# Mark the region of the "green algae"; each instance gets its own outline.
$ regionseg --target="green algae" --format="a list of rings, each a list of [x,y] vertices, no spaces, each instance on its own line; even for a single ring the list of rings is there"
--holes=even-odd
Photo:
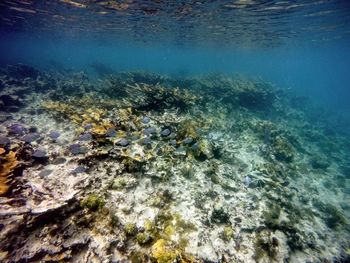
[[[234,231],[232,227],[228,226],[224,227],[224,228],[222,232],[222,236],[221,234],[223,240],[225,241],[229,241],[233,238],[234,234]]]
[[[136,241],[139,245],[143,245],[141,246],[148,244],[151,240],[151,239],[150,235],[146,232],[141,232],[143,233],[137,233],[135,239],[136,237]]]
[[[131,236],[135,235],[137,232],[137,228],[135,223],[129,222],[125,224],[124,227],[124,231],[126,235]]]
[[[81,206],[84,207],[88,208],[90,210],[95,211],[102,208],[104,206],[105,202],[105,200],[97,195],[93,194],[91,194],[91,195],[82,200],[80,203]]]

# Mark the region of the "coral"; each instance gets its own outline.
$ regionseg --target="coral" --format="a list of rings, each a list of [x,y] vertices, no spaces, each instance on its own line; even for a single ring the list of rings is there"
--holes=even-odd
[[[195,139],[199,136],[198,134],[198,130],[200,126],[201,128],[200,123],[199,123],[194,120],[184,120],[179,123],[177,132],[179,140],[187,138],[191,138]]]
[[[150,236],[146,233],[137,233],[136,238],[137,243],[141,245],[144,245],[150,242],[151,240]]]
[[[229,223],[230,217],[226,210],[222,207],[217,207],[212,211],[211,218],[211,222],[219,224],[222,224]]]
[[[223,231],[222,234],[222,238],[224,241],[228,241],[232,239],[234,234],[234,229],[233,231],[232,227],[228,226],[226,226]]]
[[[270,232],[265,230],[265,231],[258,233],[254,244],[255,246],[255,250],[254,259],[258,262],[273,262],[277,255],[278,251],[279,242],[277,238],[272,236]]]
[[[200,140],[191,147],[191,152],[196,159],[200,161],[204,161],[213,157],[218,159],[219,156],[220,158],[221,150],[220,148],[216,149],[213,149],[212,144],[206,140],[202,140],[204,139]]]
[[[8,152],[10,153],[5,154],[5,149],[1,148],[0,149],[0,196],[5,195],[9,190],[11,186],[12,182],[12,178],[14,170],[19,166],[19,162],[16,157],[16,153],[12,151]]]
[[[208,168],[205,172],[205,173],[210,179],[213,183],[218,184],[221,182],[219,176],[218,177],[219,171],[219,167],[217,162],[213,161],[211,161],[208,166]]]
[[[175,234],[175,229],[172,225],[168,225],[164,230],[164,232],[167,236],[171,236]]]
[[[146,231],[150,232],[154,230],[156,226],[155,226],[154,222],[148,219],[147,219],[144,224],[144,227]]]
[[[274,148],[274,154],[277,160],[282,161],[289,162],[293,161],[294,155],[294,151],[292,147],[286,140],[279,136],[276,139],[273,146]]]
[[[192,165],[187,164],[186,166],[185,164],[185,166],[181,168],[180,173],[181,171],[182,176],[188,179],[190,179],[194,176],[195,172],[195,171]]]
[[[106,117],[107,113],[106,109],[100,108],[96,106],[100,101],[98,100],[92,101],[86,97],[79,99],[72,99],[62,102],[48,101],[43,103],[42,107],[50,112],[56,113],[60,117],[67,118],[71,120],[72,122],[82,126],[84,126],[88,124],[92,125],[91,133],[96,136],[99,137],[106,134],[109,129],[114,128],[114,126]]]
[[[273,203],[269,205],[269,209],[268,211],[264,211],[263,215],[265,223],[269,228],[274,229],[278,228],[279,224],[280,224],[279,220],[281,212],[281,207],[278,205]]]
[[[84,207],[88,208],[90,210],[95,211],[102,208],[103,207],[105,203],[104,199],[94,194],[92,194],[90,195],[81,201],[81,206]]]
[[[119,120],[123,122],[125,122],[129,120],[132,116],[132,108],[128,107],[130,108],[122,109],[120,109],[117,111]]]
[[[159,239],[152,245],[151,252],[152,257],[158,262],[156,263],[171,263],[176,261],[180,258],[181,254],[176,250],[170,247],[167,241],[163,239]]]
[[[327,226],[332,229],[338,228],[340,227],[348,224],[348,222],[346,218],[342,212],[335,206],[331,204],[323,203],[319,202],[317,208],[324,213],[323,214],[322,216]]]
[[[126,223],[124,226],[124,231],[127,235],[131,236],[129,235],[133,235],[136,234],[137,230],[136,225],[134,223],[128,222],[130,223]]]

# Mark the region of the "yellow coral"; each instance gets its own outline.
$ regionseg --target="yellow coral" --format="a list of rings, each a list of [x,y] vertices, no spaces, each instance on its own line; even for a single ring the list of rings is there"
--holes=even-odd
[[[164,231],[167,236],[171,236],[175,234],[175,229],[172,225],[168,225],[165,229]]]
[[[129,120],[132,115],[132,110],[130,107],[126,109],[119,109],[118,112],[119,119],[122,121],[126,121]]]
[[[6,194],[8,191],[10,187],[11,181],[12,181],[10,177],[11,177],[15,168],[19,165],[19,161],[16,158],[16,153],[12,151],[9,152],[9,153],[1,157],[0,174],[0,196]],[[6,151],[2,148],[0,148],[0,153],[2,156],[5,152]]]
[[[168,245],[166,240],[162,239],[159,239],[153,244],[151,250],[152,256],[156,259],[157,263],[171,263],[175,261],[180,255],[180,254],[177,250],[171,249],[166,245]]]

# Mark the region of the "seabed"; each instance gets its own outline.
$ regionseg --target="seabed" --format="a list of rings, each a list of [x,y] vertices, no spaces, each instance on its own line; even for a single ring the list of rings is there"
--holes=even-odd
[[[350,253],[349,209],[350,183],[350,145],[349,134],[343,133],[336,122],[306,100],[263,80],[235,76],[211,75],[182,78],[141,72],[123,72],[110,75],[98,80],[89,79],[84,73],[41,72],[29,66],[18,64],[0,70],[0,152],[1,156],[0,177],[0,262],[156,262],[160,263],[191,262],[346,262]]]

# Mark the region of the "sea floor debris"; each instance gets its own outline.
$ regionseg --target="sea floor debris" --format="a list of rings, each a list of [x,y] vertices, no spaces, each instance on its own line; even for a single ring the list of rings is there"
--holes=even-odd
[[[350,214],[349,135],[333,128],[329,120],[321,119],[316,122],[311,119],[313,108],[294,106],[295,96],[259,79],[249,79],[215,75],[182,79],[141,72],[114,73],[98,83],[79,73],[68,75],[45,73],[24,65],[16,65],[0,71],[0,191],[0,262],[160,262],[327,262],[349,258],[350,242],[349,218]],[[21,77],[24,69],[32,73]]]

